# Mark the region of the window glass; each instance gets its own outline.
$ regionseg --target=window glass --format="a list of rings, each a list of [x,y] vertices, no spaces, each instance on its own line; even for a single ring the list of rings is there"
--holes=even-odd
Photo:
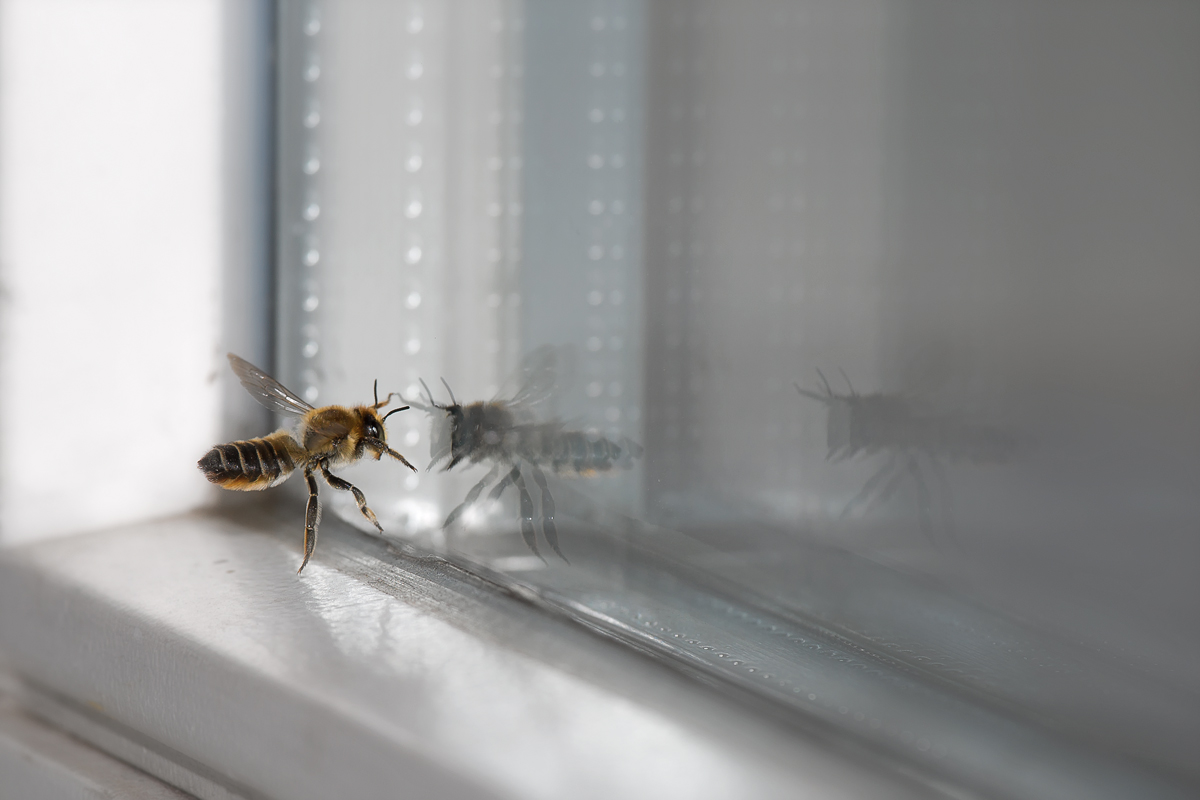
[[[348,469],[393,541],[442,554],[806,725],[813,720],[923,769],[978,788],[1030,795],[1061,788],[1089,797],[1172,790],[1198,780],[1200,623],[1193,576],[1200,559],[1200,427],[1196,421],[1200,212],[1200,6],[1160,2],[949,5],[928,0],[740,3],[629,0],[432,2],[282,4],[279,25],[279,379],[315,404],[364,402],[375,378],[414,407],[388,419],[388,440],[421,470],[367,463]],[[326,504],[349,522],[369,530],[349,494],[322,488]]]

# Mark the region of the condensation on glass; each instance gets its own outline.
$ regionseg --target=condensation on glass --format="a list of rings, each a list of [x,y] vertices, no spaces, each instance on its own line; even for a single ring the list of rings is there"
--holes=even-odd
[[[389,419],[389,441],[422,468],[430,461],[436,404],[515,398],[530,360],[554,353],[555,387],[530,413],[594,441],[626,442],[621,468],[586,477],[548,474],[563,560],[534,523],[543,561],[522,540],[517,486],[488,502],[502,469],[447,530],[441,524],[493,463],[415,474],[385,464],[352,471],[393,539],[442,553],[751,698],[766,699],[788,720],[818,720],[938,779],[997,795],[1174,796],[1197,787],[1194,754],[1200,746],[1200,621],[1193,574],[1200,559],[1200,425],[1197,421],[1200,255],[1200,7],[1159,2],[945,5],[927,0],[729,3],[671,0],[284,3],[280,15],[279,378],[315,403],[364,401],[374,380],[422,406]],[[328,505],[359,525],[352,499],[324,490]],[[533,516],[546,509],[538,485],[525,474]]]

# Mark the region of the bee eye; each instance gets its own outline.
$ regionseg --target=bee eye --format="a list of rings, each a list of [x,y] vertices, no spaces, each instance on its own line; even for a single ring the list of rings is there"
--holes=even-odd
[[[379,438],[380,434],[380,430],[378,426],[373,423],[369,423],[366,427],[366,433],[368,437],[373,438]]]

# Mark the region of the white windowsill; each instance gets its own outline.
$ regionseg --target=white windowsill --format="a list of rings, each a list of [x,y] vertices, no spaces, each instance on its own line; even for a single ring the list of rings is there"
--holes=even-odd
[[[404,557],[326,517],[315,559],[298,578],[300,540],[296,529],[253,509],[236,517],[197,514],[0,551],[0,649],[27,688],[26,701],[35,711],[111,753],[201,797],[327,798],[332,797],[926,797],[930,791],[823,741],[776,725],[629,650],[540,611],[442,562]]]

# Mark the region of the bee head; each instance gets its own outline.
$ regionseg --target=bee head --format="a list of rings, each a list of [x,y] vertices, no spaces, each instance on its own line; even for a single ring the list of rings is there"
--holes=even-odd
[[[362,430],[364,438],[378,440],[382,442],[386,442],[386,432],[383,420],[378,413],[378,412],[371,408],[364,408],[362,415],[363,426]]]

